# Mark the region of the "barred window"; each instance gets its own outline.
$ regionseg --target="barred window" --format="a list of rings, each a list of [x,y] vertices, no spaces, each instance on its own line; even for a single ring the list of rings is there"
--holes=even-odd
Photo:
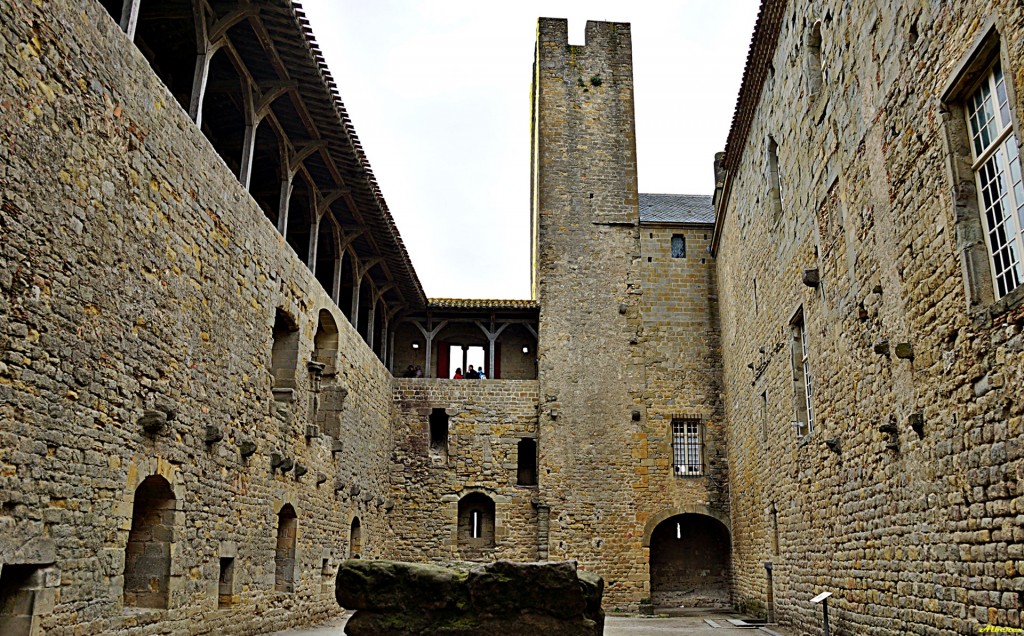
[[[703,450],[703,424],[698,420],[674,419],[672,423],[672,440],[674,464],[674,472],[676,476],[700,476],[704,474]]]
[[[982,220],[985,228],[997,300],[1020,286],[1024,276],[1021,260],[1024,243],[1024,189],[1017,142],[1013,133],[1005,78],[998,60],[986,74],[979,86],[968,97],[965,110],[969,128]]]

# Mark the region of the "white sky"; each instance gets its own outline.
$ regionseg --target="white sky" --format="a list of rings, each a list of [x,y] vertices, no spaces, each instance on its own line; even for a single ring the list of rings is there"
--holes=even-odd
[[[759,0],[503,0],[304,0],[303,5],[428,297],[529,298],[530,124],[529,97],[537,17],[568,18],[571,44],[583,44],[585,20],[631,22],[632,32],[639,187],[641,192],[711,194],[713,189],[712,156],[725,146]]]

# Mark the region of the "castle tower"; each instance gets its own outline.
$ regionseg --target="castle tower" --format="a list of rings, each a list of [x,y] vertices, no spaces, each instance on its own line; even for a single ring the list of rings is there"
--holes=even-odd
[[[532,172],[533,288],[541,309],[538,347],[540,484],[539,500],[551,511],[546,545],[551,559],[573,558],[605,577],[607,604],[636,603],[643,595],[646,573],[634,488],[645,479],[635,453],[642,430],[643,354],[640,344],[640,249],[630,26],[622,23],[587,22],[585,46],[569,46],[566,20],[539,20],[532,98]]]

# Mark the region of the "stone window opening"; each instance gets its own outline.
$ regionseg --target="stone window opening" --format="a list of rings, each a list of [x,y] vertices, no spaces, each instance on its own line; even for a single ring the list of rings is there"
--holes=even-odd
[[[481,493],[470,493],[460,500],[458,506],[458,547],[471,551],[495,548],[495,504],[491,498]]]
[[[1024,224],[1015,212],[1024,206],[1024,185],[1022,181],[1019,151],[1011,120],[1009,98],[1001,63],[997,59],[984,74],[981,80],[967,98],[965,108],[973,162],[972,166],[979,194],[980,215],[984,229],[996,299],[1000,299],[1019,287],[1024,279],[1022,260],[1024,253]]]
[[[321,575],[321,594],[324,596],[333,596],[334,588],[334,569],[332,565],[330,557],[323,557],[322,559],[320,571]]]
[[[537,448],[536,441],[531,438],[522,438],[517,445],[517,485],[522,486],[537,486]]]
[[[705,474],[704,460],[703,456],[704,452],[703,425],[698,419],[673,419],[671,424],[672,428],[672,442],[674,475],[678,477],[697,477]]]
[[[681,234],[673,234],[671,238],[671,258],[686,258],[686,247],[685,236]]]
[[[218,608],[222,608],[229,607],[235,603],[234,588],[234,581],[235,557],[219,557],[219,563],[218,586]]]
[[[798,437],[805,437],[813,431],[814,417],[812,399],[813,393],[806,332],[802,307],[797,313],[790,325],[791,366],[793,383],[795,419],[793,425]]]
[[[293,401],[296,384],[296,369],[298,362],[299,340],[299,329],[294,319],[284,309],[278,308],[275,314],[275,319],[273,327],[273,341],[271,353],[271,370],[274,399],[280,401]]]
[[[449,417],[445,408],[433,408],[429,417],[429,445],[431,454],[447,459],[448,451]]]
[[[275,584],[274,588],[276,592],[293,593],[295,589],[296,551],[297,535],[297,515],[291,504],[285,504],[278,514],[277,535],[275,553]]]
[[[760,397],[761,407],[761,440],[766,443],[768,439],[769,418],[768,413],[768,400],[767,391],[762,392]]]
[[[777,509],[773,501],[770,510],[771,542],[771,546],[772,554],[776,556],[779,555],[779,533]]]
[[[321,309],[319,313],[317,329],[314,339],[313,361],[324,365],[322,376],[331,377],[336,375],[336,363],[339,347],[339,334],[337,324],[329,310]]]
[[[812,101],[818,97],[824,84],[827,80],[827,70],[823,68],[822,45],[822,38],[821,31],[822,23],[819,19],[812,25],[806,40],[806,61],[810,96]]]
[[[482,538],[483,534],[482,529],[482,513],[478,510],[473,510],[471,513],[471,520],[470,537],[474,539]]]
[[[986,310],[998,313],[1019,306],[1024,299],[1022,260],[1024,254],[1024,220],[1014,218],[1018,205],[1024,204],[1024,194],[1021,190],[1018,151],[1016,136],[1013,76],[1008,63],[1010,59],[1003,47],[998,18],[992,17],[981,28],[975,42],[959,62],[940,98],[947,172],[952,184],[952,217],[956,250],[959,256],[969,308]]]
[[[169,483],[160,475],[153,475],[146,478],[136,489],[133,507],[132,520],[125,553],[123,603],[125,608],[167,609],[169,605],[169,591],[171,560],[171,546],[176,531],[175,524],[176,500]]]
[[[360,559],[362,551],[362,535],[361,522],[358,517],[354,517],[351,523],[350,529],[349,552],[349,558],[354,559]]]
[[[768,136],[766,153],[768,192],[768,197],[771,213],[772,222],[777,223],[781,217],[784,203],[784,192],[780,168],[778,151],[779,147],[777,142],[772,136]]]
[[[46,588],[45,581],[49,566],[38,564],[25,564],[3,563],[0,572],[0,634],[7,636],[32,636],[42,633],[40,625],[40,614],[49,613],[48,607],[52,607],[56,590]]]

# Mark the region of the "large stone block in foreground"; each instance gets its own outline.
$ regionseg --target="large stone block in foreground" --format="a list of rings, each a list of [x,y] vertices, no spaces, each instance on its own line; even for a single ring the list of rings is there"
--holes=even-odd
[[[343,608],[358,610],[345,626],[348,636],[387,635],[401,636],[413,634],[459,636],[503,634],[509,636],[556,634],[567,636],[593,636],[602,634],[604,617],[601,608],[603,581],[600,576],[587,572],[577,571],[575,562],[520,563],[502,561],[486,564],[453,564],[446,566],[386,561],[347,560],[339,567],[336,583],[336,599]]]

